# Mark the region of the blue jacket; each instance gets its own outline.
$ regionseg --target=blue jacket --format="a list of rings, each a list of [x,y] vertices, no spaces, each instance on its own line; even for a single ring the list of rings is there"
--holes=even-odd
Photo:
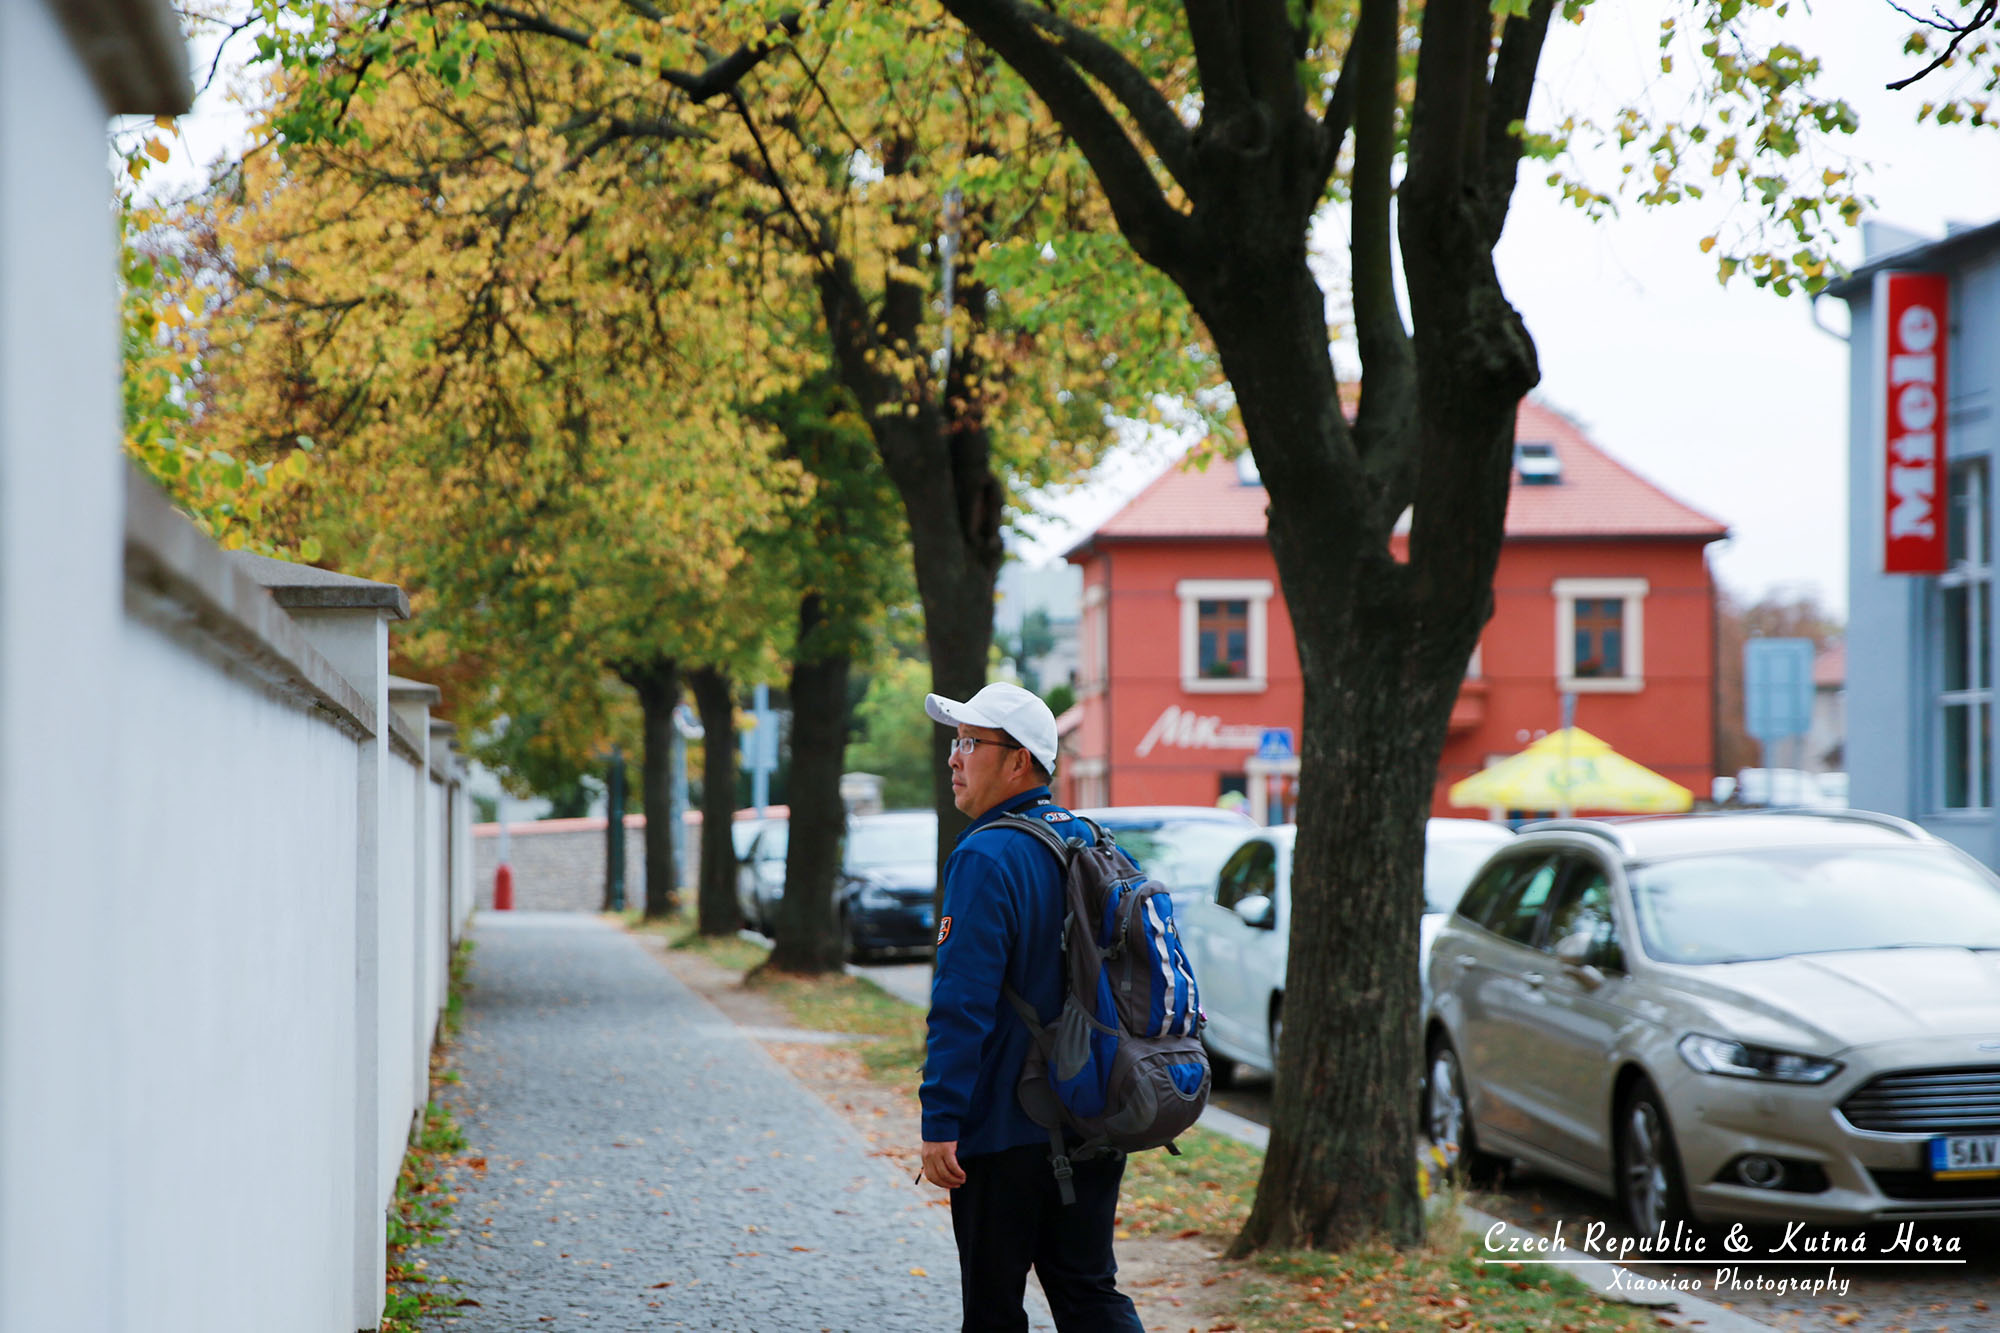
[[[925,1077],[920,1090],[924,1142],[956,1141],[959,1158],[1048,1142],[1048,1131],[1030,1119],[1020,1105],[1014,1089],[1033,1039],[1001,991],[1008,982],[1049,1022],[1059,1015],[1062,1006],[1061,941],[1065,904],[1058,862],[1044,844],[1023,832],[989,828],[1001,814],[1021,810],[1046,819],[1062,834],[1095,841],[1087,826],[1053,802],[1047,787],[1039,787],[1002,802],[976,819],[961,836],[946,863],[944,899],[928,1023]]]

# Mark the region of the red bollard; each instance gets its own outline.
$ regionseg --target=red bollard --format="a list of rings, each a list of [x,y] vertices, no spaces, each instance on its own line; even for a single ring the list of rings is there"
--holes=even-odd
[[[511,868],[508,864],[502,863],[496,868],[494,884],[493,905],[495,911],[507,911],[513,909],[513,880]]]

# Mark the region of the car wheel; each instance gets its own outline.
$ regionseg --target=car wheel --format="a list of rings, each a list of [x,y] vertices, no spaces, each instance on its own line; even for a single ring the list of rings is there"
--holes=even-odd
[[[856,928],[850,914],[843,912],[841,918],[841,925],[844,944],[844,957],[846,962],[853,964],[870,962],[872,955],[860,945]]]
[[[1623,1101],[1615,1133],[1618,1199],[1628,1224],[1638,1235],[1657,1235],[1661,1228],[1692,1221],[1677,1149],[1657,1091],[1648,1081],[1638,1082]]]
[[[1497,1183],[1504,1172],[1505,1161],[1478,1148],[1461,1070],[1456,1053],[1449,1040],[1440,1035],[1431,1041],[1427,1055],[1423,1113],[1424,1132],[1438,1154],[1447,1174],[1470,1185],[1483,1188]]]

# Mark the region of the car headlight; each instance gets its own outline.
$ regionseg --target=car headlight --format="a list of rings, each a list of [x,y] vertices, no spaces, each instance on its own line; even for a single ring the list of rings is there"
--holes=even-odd
[[[1700,1072],[1733,1077],[1800,1084],[1818,1084],[1827,1081],[1843,1067],[1838,1061],[1748,1044],[1702,1034],[1688,1034],[1678,1043],[1679,1052],[1689,1066]]]

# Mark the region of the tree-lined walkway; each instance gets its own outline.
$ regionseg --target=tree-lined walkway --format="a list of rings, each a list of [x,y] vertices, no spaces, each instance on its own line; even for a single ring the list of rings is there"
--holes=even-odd
[[[945,1209],[927,1207],[927,1193],[897,1179],[851,1127],[778,1067],[755,1042],[646,955],[638,942],[593,916],[482,914],[456,1060],[464,1082],[446,1094],[483,1171],[460,1171],[453,1235],[422,1253],[433,1276],[458,1279],[459,1317],[433,1326],[468,1333],[555,1330],[934,1330],[957,1322],[957,1268]]]

